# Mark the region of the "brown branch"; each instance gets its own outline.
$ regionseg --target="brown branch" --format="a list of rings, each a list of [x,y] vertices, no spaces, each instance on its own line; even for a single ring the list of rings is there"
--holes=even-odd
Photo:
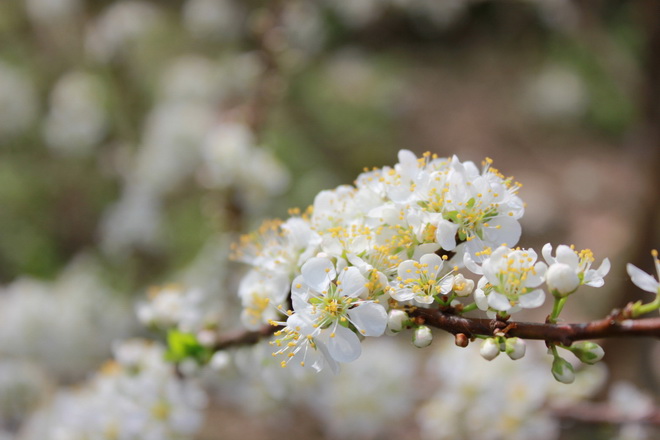
[[[620,319],[617,314],[613,314],[603,319],[584,323],[556,324],[525,322],[506,322],[493,320],[462,317],[444,312],[438,309],[412,308],[407,313],[419,322],[446,331],[455,335],[461,333],[471,337],[482,335],[494,336],[497,332],[504,332],[508,336],[534,340],[541,340],[569,345],[574,341],[615,337],[637,337],[642,336],[660,338],[660,317],[639,319]]]
[[[483,336],[494,336],[498,334],[530,340],[543,340],[549,342],[556,342],[568,346],[576,341],[617,337],[649,337],[660,338],[660,317],[636,319],[621,319],[619,312],[602,319],[584,323],[553,324],[529,322],[503,321],[464,317],[442,311],[438,309],[409,307],[407,311],[409,315],[418,324],[423,324],[440,329],[455,335],[464,335],[468,337]],[[256,331],[237,331],[221,335],[214,346],[215,350],[220,350],[247,345],[252,345],[270,336],[283,327],[279,326],[264,326]]]
[[[603,403],[599,404],[595,403],[584,403],[550,408],[551,413],[556,417],[588,423],[618,424],[635,423],[640,423],[660,426],[660,408],[655,408],[644,414],[636,416],[625,414],[610,405]]]
[[[223,350],[242,346],[255,344],[264,339],[269,337],[278,330],[282,328],[281,326],[275,326],[265,325],[256,331],[243,330],[226,333],[219,336],[214,346],[214,350]]]

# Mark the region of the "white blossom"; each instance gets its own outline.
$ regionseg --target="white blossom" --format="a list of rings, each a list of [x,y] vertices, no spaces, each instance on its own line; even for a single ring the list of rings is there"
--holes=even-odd
[[[423,304],[430,304],[434,301],[434,297],[438,295],[447,295],[451,290],[454,284],[454,276],[450,273],[440,275],[442,271],[444,263],[441,257],[433,253],[422,256],[419,262],[412,260],[403,261],[398,267],[397,271],[398,275],[396,279],[392,284],[391,297],[399,301],[406,301],[413,300],[418,303]]]
[[[292,282],[292,292],[293,314],[287,319],[286,326],[282,331],[285,336],[275,341],[277,346],[284,346],[276,353],[286,355],[289,359],[299,354],[304,364],[308,349],[326,351],[332,362],[350,362],[358,358],[361,352],[360,341],[356,332],[363,336],[381,336],[385,330],[388,318],[384,307],[373,300],[363,299],[369,294],[365,285],[367,281],[355,267],[336,267],[332,261],[324,257],[316,257],[308,260],[301,269],[301,274]],[[321,364],[315,363],[314,367],[319,368]]]
[[[594,261],[593,253],[588,249],[583,250],[578,253],[571,247],[564,245],[558,245],[556,252],[556,257],[552,257],[552,245],[549,243],[542,247],[542,253],[549,266],[546,276],[546,282],[551,291],[555,291],[561,296],[566,296],[576,290],[579,285],[586,285],[594,287],[601,287],[604,283],[603,277],[610,271],[610,264],[609,259],[605,258],[602,262],[598,269],[591,269],[591,266]]]
[[[542,262],[536,262],[537,256],[533,249],[513,249],[501,246],[485,259],[480,269],[484,272],[474,292],[476,302],[480,309],[485,310],[490,309],[511,314],[523,308],[536,308],[543,304],[545,297],[544,291],[538,287],[543,281],[547,266]]]

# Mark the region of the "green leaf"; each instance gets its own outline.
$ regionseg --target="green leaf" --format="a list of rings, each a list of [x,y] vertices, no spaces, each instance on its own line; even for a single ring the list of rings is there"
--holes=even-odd
[[[201,345],[194,334],[186,333],[173,329],[168,332],[167,339],[168,349],[165,355],[166,360],[173,362],[179,362],[187,358],[192,358],[197,360],[201,363],[206,363],[210,358],[212,354],[212,350]]]

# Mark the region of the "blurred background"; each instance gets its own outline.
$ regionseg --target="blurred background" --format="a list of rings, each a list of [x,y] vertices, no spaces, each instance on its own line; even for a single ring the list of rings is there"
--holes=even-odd
[[[238,264],[228,261],[230,243],[268,217],[286,217],[288,208],[309,206],[318,191],[350,183],[366,167],[391,165],[402,148],[479,162],[489,156],[499,170],[524,184],[519,195],[527,203],[520,246],[539,248],[547,242],[593,249],[597,262],[608,256],[613,267],[602,289],[586,289],[565,312],[567,321],[591,320],[644,296],[629,281],[624,268],[628,261],[654,274],[650,250],[660,246],[660,2],[646,1],[284,0],[190,0],[182,1],[2,0],[0,8],[0,438],[114,439],[109,433],[99,437],[49,436],[47,424],[33,416],[50,409],[63,388],[83,386],[110,355],[114,341],[137,336],[159,340],[163,334],[140,326],[134,310],[151,286],[175,283],[201,289],[217,309],[219,329],[236,328]],[[384,340],[338,378],[286,377],[249,365],[258,348],[243,350],[225,373],[207,374],[202,383],[209,396],[205,420],[194,435],[177,437],[162,433],[150,438],[305,438],[549,438],[658,438],[653,424],[582,422],[550,409],[571,391],[547,384],[542,395],[527,396],[534,368],[551,381],[547,365],[526,360],[496,368],[477,357],[447,345],[438,334],[432,350],[421,354],[406,341]],[[620,413],[626,405],[647,410],[660,392],[660,349],[656,340],[604,341],[606,370],[589,373],[574,397],[607,403]],[[506,417],[488,412],[504,396],[526,402],[510,408]],[[476,372],[468,377],[455,377],[448,359]],[[526,316],[543,320],[549,308]],[[505,388],[485,394],[496,382]]]

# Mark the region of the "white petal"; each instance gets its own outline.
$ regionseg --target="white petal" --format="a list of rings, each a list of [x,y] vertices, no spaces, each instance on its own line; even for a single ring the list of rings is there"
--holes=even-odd
[[[387,324],[388,319],[386,311],[382,305],[371,302],[365,302],[352,309],[348,313],[351,321],[364,336],[380,336],[383,334]]]
[[[511,304],[506,296],[497,292],[493,291],[488,296],[488,305],[492,308],[496,310],[502,311],[506,311],[511,308]]]
[[[422,256],[435,253],[440,247],[437,243],[424,243],[419,245],[414,249],[412,257],[414,259],[420,259]]]
[[[596,276],[603,277],[607,275],[609,273],[611,266],[610,262],[608,258],[605,258],[602,262],[598,269],[596,271]]]
[[[478,308],[481,310],[487,310],[488,308],[488,299],[485,293],[482,289],[475,289],[474,294],[475,303],[476,303]]]
[[[286,324],[290,329],[300,329],[299,332],[304,335],[312,334],[316,331],[309,316],[300,313],[296,313],[288,317]]]
[[[412,299],[415,295],[413,291],[411,289],[407,288],[403,288],[397,289],[395,286],[395,290],[394,293],[391,293],[391,297],[398,301],[408,301]]]
[[[417,158],[415,154],[408,150],[403,149],[398,152],[399,167],[397,167],[401,172],[401,174],[411,177],[417,172],[418,168],[418,163]]]
[[[424,305],[432,304],[434,300],[433,296],[421,293],[420,293],[416,295],[415,295],[414,299],[416,303],[421,304],[426,304]]]
[[[542,254],[548,265],[552,264],[556,261],[554,257],[552,257],[552,246],[550,243],[546,243],[543,247],[542,250]]]
[[[439,255],[434,253],[428,254],[423,255],[420,259],[420,263],[428,265],[428,274],[429,278],[433,279],[437,278],[437,274],[439,273],[442,268],[444,263],[442,259]]]
[[[463,260],[465,267],[473,273],[477,275],[483,275],[483,272],[482,267],[477,264],[472,258],[469,253],[465,253],[463,259]]]
[[[627,271],[633,283],[638,287],[643,290],[653,293],[658,293],[660,286],[658,282],[650,275],[633,265],[629,263],[627,266]]]
[[[536,289],[536,290],[520,296],[519,299],[520,306],[524,308],[536,308],[544,304],[545,298],[545,292],[541,289]]]
[[[329,367],[334,375],[339,373],[339,366],[335,360],[331,356],[327,347],[324,342],[315,339],[315,344],[317,348],[322,354],[322,358]],[[318,373],[322,370],[323,366],[319,358],[319,361],[315,362],[312,366]]]
[[[308,295],[297,293],[292,293],[292,305],[295,312],[300,313],[306,310],[309,305],[309,299]]]
[[[302,275],[298,275],[293,281],[291,285],[291,290],[292,294],[298,294],[304,296],[308,296],[309,286],[305,283],[303,278]]]
[[[357,359],[361,353],[361,345],[359,339],[355,333],[347,328],[337,325],[334,331],[334,337],[329,337],[328,350],[333,359],[339,362],[351,362]]]
[[[515,218],[508,216],[501,216],[491,220],[489,223],[489,227],[484,228],[484,238],[487,243],[492,246],[498,246],[504,244],[512,248],[519,241],[522,231],[520,223]]]
[[[360,272],[356,267],[349,267],[343,270],[342,270],[339,276],[339,280],[338,291],[340,295],[356,298],[367,291],[365,285],[368,281]]]
[[[435,238],[442,248],[449,251],[455,249],[456,245],[456,235],[459,225],[446,220],[441,220],[437,225],[436,236]]]
[[[450,292],[453,287],[454,281],[454,276],[452,275],[448,275],[450,276],[445,276],[440,284],[439,290],[441,294],[445,295]]]
[[[537,262],[534,266],[535,275],[530,272],[524,284],[528,287],[537,287],[542,284],[548,268],[546,264],[542,262]]]
[[[579,258],[575,251],[568,246],[564,245],[560,245],[557,249],[556,254],[556,260],[561,263],[566,264],[572,268],[577,268],[579,264]]]
[[[315,257],[310,259],[302,266],[301,271],[304,280],[314,291],[321,292],[327,289],[330,283],[336,276],[334,265],[328,258],[319,257]]]
[[[409,278],[419,279],[419,275],[415,273],[416,269],[415,264],[417,263],[412,260],[405,260],[399,264],[397,270],[398,276],[405,280]]]

